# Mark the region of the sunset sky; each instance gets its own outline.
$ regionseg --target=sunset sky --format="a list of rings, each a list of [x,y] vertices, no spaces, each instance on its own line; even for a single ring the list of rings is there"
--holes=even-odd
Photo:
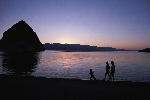
[[[4,32],[17,22],[23,20],[31,26],[38,36],[40,40],[43,44],[46,43],[69,43],[76,44],[89,45],[103,47],[108,47],[121,48],[130,50],[132,49],[137,50],[146,48],[150,47],[150,0],[0,0],[0,38],[2,37]]]

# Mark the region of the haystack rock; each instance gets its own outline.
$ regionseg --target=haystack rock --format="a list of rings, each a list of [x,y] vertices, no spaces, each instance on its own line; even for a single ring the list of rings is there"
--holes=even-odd
[[[44,51],[45,49],[41,42],[40,41],[36,34],[33,30],[25,21],[22,20],[20,21],[12,26],[12,27],[3,33],[3,36],[1,40],[0,41],[0,49],[3,51]]]

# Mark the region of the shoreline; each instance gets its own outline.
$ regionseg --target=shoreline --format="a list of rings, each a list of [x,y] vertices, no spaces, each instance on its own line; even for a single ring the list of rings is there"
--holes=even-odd
[[[0,98],[1,100],[5,99],[6,100],[12,99],[19,100],[17,99],[26,100],[57,100],[79,100],[100,99],[121,99],[127,100],[132,99],[142,99],[147,100],[145,99],[150,99],[149,93],[150,91],[150,82],[141,82],[121,81],[116,81],[112,82],[100,80],[95,81],[76,79],[72,79],[54,78],[36,77],[30,76],[32,77],[26,76],[16,76],[4,75],[0,75],[0,88],[1,94]]]

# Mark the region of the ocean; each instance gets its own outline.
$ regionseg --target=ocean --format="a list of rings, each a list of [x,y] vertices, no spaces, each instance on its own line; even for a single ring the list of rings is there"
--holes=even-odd
[[[141,52],[133,51],[122,51],[92,52],[67,52],[55,51],[48,50],[44,51],[35,53],[13,52],[0,52],[0,74],[13,75],[31,76],[40,77],[55,78],[59,78],[78,79],[89,80],[90,76],[89,73],[92,68],[94,72],[94,76],[95,76],[97,80],[102,80],[105,76],[105,72],[106,61],[108,61],[111,67],[111,61],[114,61],[116,68],[115,76],[115,80],[119,81],[123,81],[144,82],[150,82],[150,53]],[[108,79],[108,76],[105,78]]]

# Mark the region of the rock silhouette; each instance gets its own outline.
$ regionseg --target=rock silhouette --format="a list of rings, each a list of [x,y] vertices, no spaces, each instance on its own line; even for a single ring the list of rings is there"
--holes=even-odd
[[[3,33],[3,36],[1,40],[0,41],[0,50],[5,51],[44,51],[45,49],[41,42],[40,43],[39,39],[36,34],[33,30],[25,21],[22,20],[17,23],[13,25],[13,26]]]

